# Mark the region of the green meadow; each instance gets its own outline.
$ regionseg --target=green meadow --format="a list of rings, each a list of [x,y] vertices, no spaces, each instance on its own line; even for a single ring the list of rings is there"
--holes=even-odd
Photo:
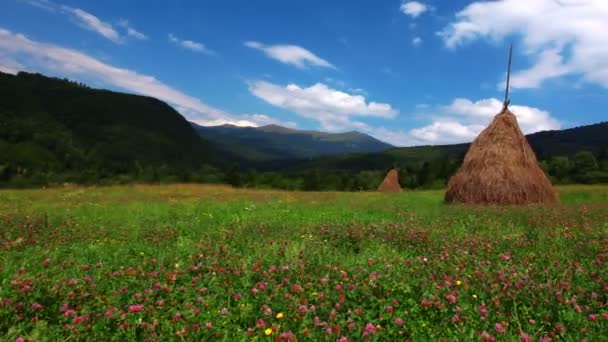
[[[391,195],[372,192],[299,192],[235,189],[226,186],[186,185],[143,185],[104,187],[76,187],[0,191],[0,340],[53,341],[85,340],[108,341],[143,340],[152,341],[185,340],[301,341],[466,340],[493,341],[607,340],[608,310],[608,186],[558,186],[562,205],[550,207],[480,207],[442,204],[443,191],[412,191]]]

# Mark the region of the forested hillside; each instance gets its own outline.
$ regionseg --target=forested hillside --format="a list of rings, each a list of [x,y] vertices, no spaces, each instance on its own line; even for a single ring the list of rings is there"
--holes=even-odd
[[[17,76],[0,73],[0,182],[19,184],[42,184],[65,181],[69,182],[96,183],[103,179],[121,177],[125,182],[132,178],[152,181],[161,177],[188,178],[188,174],[205,163],[219,161],[215,149],[210,143],[198,136],[183,117],[167,104],[154,98],[93,89],[79,83],[21,72]]]

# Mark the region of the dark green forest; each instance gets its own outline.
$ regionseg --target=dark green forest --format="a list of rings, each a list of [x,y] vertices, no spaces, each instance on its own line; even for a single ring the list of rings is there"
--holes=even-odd
[[[339,190],[354,191],[375,189],[389,168],[398,167],[402,184],[406,188],[442,188],[460,164],[468,148],[467,144],[394,148],[379,152],[345,154],[296,159],[283,149],[269,148],[269,136],[256,133],[248,136],[246,149],[233,139],[196,131],[191,124],[169,105],[153,98],[90,88],[81,83],[22,72],[16,76],[0,73],[0,187],[27,187],[57,185],[67,183],[87,184],[158,183],[180,182],[225,183],[240,187],[276,188],[298,190]],[[527,136],[543,167],[555,184],[586,183],[608,183],[608,122],[559,131],[541,132]],[[292,151],[311,153],[323,145],[313,145],[307,139],[304,145],[291,147]],[[368,139],[352,132],[340,138]],[[276,126],[267,133],[278,134]]]

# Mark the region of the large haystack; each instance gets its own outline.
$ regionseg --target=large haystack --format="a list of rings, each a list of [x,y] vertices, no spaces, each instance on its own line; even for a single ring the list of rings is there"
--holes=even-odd
[[[383,192],[400,192],[403,190],[402,189],[399,183],[398,171],[394,168],[387,173],[387,174],[382,182],[378,187],[378,191]]]
[[[507,102],[504,109],[496,116],[492,122],[474,141],[470,147],[460,168],[448,183],[448,189],[445,195],[446,202],[455,202],[477,204],[509,204],[516,205],[542,203],[558,203],[558,198],[549,180],[540,167],[533,151],[519,128],[515,115],[509,111]]]

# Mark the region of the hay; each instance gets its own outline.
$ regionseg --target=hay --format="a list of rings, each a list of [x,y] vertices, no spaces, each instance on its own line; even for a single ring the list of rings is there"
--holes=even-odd
[[[453,203],[522,205],[527,204],[551,204],[559,201],[550,181],[540,167],[533,151],[519,127],[515,115],[505,106],[502,112],[496,115],[492,122],[472,143],[461,166],[454,176],[450,179],[445,197],[446,202]]]
[[[383,192],[400,192],[403,190],[402,189],[399,183],[398,171],[394,168],[387,173],[387,174],[382,182],[378,187],[378,191]]]

